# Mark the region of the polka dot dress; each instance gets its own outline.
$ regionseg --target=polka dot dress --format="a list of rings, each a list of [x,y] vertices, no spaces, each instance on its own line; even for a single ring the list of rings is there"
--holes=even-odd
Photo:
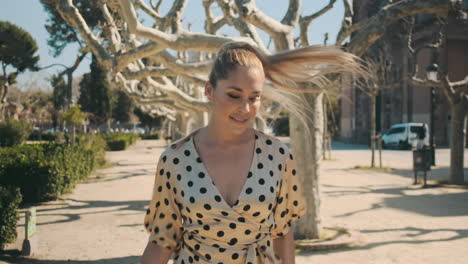
[[[300,188],[295,160],[286,145],[277,139],[255,130],[255,152],[248,175],[238,200],[232,207],[224,200],[208,173],[193,143],[193,136],[197,131],[174,143],[163,152],[158,162],[152,198],[144,218],[145,229],[150,233],[150,241],[174,251],[174,264],[195,263],[210,263],[251,264],[282,263],[273,250],[273,240],[288,233],[292,221],[299,219],[306,212],[305,201]]]

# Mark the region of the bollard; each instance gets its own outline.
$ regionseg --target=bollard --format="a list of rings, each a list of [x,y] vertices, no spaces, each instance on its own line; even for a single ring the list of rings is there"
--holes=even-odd
[[[23,241],[22,250],[22,255],[27,256],[31,256],[33,252],[32,250],[31,239],[30,239],[36,231],[36,209],[34,208],[29,208],[25,213],[25,240]]]

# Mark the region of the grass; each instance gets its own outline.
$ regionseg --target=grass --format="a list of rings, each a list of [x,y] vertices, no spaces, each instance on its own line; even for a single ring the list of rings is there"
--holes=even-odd
[[[394,169],[389,167],[375,167],[359,165],[356,165],[354,168],[354,169],[367,170],[375,171],[380,172],[389,172],[394,171]]]

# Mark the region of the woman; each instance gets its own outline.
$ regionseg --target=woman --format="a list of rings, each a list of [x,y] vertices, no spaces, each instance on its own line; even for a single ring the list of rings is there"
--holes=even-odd
[[[306,209],[304,197],[300,188],[294,157],[285,144],[273,137],[256,130],[252,126],[261,109],[262,101],[281,100],[281,105],[304,121],[307,116],[300,93],[309,91],[304,87],[315,88],[311,86],[296,86],[295,83],[309,81],[322,88],[328,84],[324,74],[352,69],[358,73],[361,68],[355,57],[336,48],[324,47],[309,47],[265,57],[253,47],[245,43],[228,43],[220,49],[205,87],[205,93],[212,105],[211,117],[208,125],[193,132],[186,137],[174,143],[162,153],[158,163],[152,198],[144,220],[145,228],[151,235],[142,257],[142,263],[166,263],[174,252],[174,263],[294,263],[294,242],[290,224],[304,215]]]

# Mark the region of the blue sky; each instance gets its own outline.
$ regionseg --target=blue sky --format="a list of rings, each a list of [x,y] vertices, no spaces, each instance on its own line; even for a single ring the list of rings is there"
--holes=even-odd
[[[21,27],[30,33],[36,41],[39,47],[40,65],[45,66],[55,63],[59,63],[67,65],[71,65],[74,61],[77,55],[78,45],[70,45],[63,51],[61,56],[55,58],[50,55],[50,50],[47,44],[48,34],[44,27],[48,16],[42,7],[38,0],[1,0],[0,16],[0,20],[5,20],[15,24]],[[340,27],[343,16],[343,6],[341,1],[337,1],[334,8],[311,24],[309,30],[309,37],[312,44],[322,44],[325,32],[329,32],[329,44],[333,43],[336,35]],[[190,0],[184,14],[184,21],[189,21],[193,24],[192,31],[203,31],[204,13],[201,4],[201,0]],[[47,77],[63,69],[60,67],[55,67],[36,73],[25,73],[19,76],[18,80],[20,87],[33,82],[38,86],[47,89],[49,85],[47,79]],[[289,0],[256,0],[257,7],[267,14],[276,19],[281,19],[286,12]],[[302,15],[308,15],[318,10],[327,4],[330,0],[302,0]],[[81,75],[89,71],[90,55],[81,64],[74,75],[75,77]],[[161,11],[166,11],[172,2],[171,0],[164,0]],[[268,42],[268,36],[261,31],[261,36],[266,44]],[[230,30],[224,30],[220,33],[232,34],[236,31]],[[220,12],[214,9],[215,15]]]

